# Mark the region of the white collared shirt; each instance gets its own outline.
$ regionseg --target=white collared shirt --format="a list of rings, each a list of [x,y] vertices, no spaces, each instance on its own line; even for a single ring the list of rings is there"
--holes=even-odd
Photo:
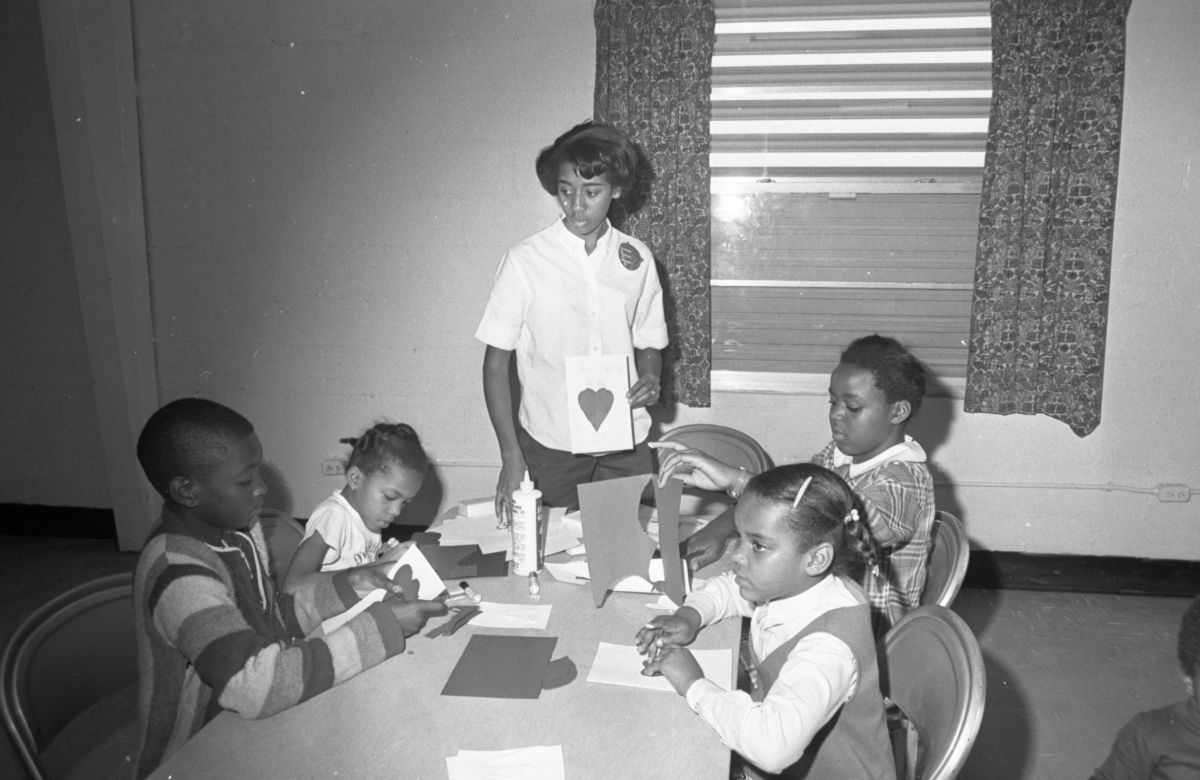
[[[638,379],[633,350],[666,347],[668,339],[655,260],[646,245],[609,225],[590,255],[585,251],[583,239],[571,233],[559,218],[553,225],[510,248],[500,263],[483,317],[474,336],[482,342],[502,350],[515,350],[522,389],[519,421],[528,433],[545,446],[560,450],[571,450],[565,375],[565,357],[608,354],[625,355],[629,362],[631,384]],[[645,408],[633,409],[634,442],[642,442],[648,434],[651,419]],[[622,262],[620,246],[628,244],[637,252]]]
[[[707,679],[695,681],[686,692],[687,703],[716,733],[723,743],[766,771],[777,772],[797,762],[816,733],[856,691],[860,672],[849,645],[827,632],[816,632],[797,642],[764,700],[756,703],[746,691],[726,691]],[[756,607],[741,596],[730,572],[709,581],[703,589],[689,596],[685,604],[698,610],[704,625],[729,617],[752,616],[751,641],[759,659],[764,659],[827,611],[860,603],[839,577],[828,576],[801,594]]]

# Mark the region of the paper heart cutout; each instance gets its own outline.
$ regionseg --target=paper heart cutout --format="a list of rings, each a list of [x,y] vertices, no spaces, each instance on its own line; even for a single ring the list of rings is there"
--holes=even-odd
[[[408,564],[402,565],[392,578],[393,582],[401,587],[403,592],[401,597],[406,601],[416,601],[418,598],[420,583],[414,579],[412,567]]]
[[[578,404],[595,431],[598,431],[613,405],[614,399],[612,392],[606,388],[595,389],[587,388],[578,394]]]

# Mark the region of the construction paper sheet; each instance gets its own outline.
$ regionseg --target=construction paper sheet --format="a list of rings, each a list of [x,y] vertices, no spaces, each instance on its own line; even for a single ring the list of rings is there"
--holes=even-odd
[[[641,674],[644,657],[637,652],[636,646],[600,642],[587,681],[591,682],[664,691],[674,693],[674,689],[666,679],[660,676],[648,677]],[[724,689],[729,691],[733,659],[731,649],[691,650],[706,678]]]
[[[477,545],[433,545],[419,544],[420,549],[442,580],[457,580],[463,578],[507,576],[508,568],[505,552],[499,552],[484,554]]]
[[[527,780],[534,777],[540,780],[566,780],[561,745],[549,746],[539,746],[491,751],[478,751],[460,750],[456,756],[446,758],[449,780]]]
[[[558,637],[537,637],[473,634],[442,691],[444,695],[479,697],[536,699],[540,695],[548,666]]]
[[[478,627],[503,628],[515,628],[545,630],[552,610],[552,604],[513,604],[483,601],[478,605],[483,612],[472,619],[472,625]]]
[[[582,524],[588,560],[589,573],[595,606],[600,608],[607,593],[615,584],[630,576],[644,577],[654,552],[659,548],[642,527],[640,499],[647,482],[653,480],[653,475],[646,474],[582,484],[578,487]],[[679,547],[678,511],[683,483],[673,479],[661,488],[655,482],[654,489],[661,540],[660,552],[664,572],[663,589],[676,603],[682,604],[687,588]]]
[[[564,363],[565,373],[566,402],[572,453],[587,454],[633,450],[632,411],[625,396],[630,387],[629,357],[623,355],[566,356]]]
[[[445,585],[417,545],[413,545],[388,570],[389,578],[395,579],[398,572],[406,565],[410,567],[412,579],[419,584],[417,597],[426,600],[433,599],[445,591]],[[327,635],[351,620],[372,605],[381,602],[387,594],[381,587],[365,595],[353,606],[344,612],[329,618],[322,622],[321,627],[322,632]]]

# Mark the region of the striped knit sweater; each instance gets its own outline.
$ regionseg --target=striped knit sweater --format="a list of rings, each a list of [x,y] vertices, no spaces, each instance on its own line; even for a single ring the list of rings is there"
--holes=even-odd
[[[143,778],[224,708],[248,718],[266,717],[299,703],[404,650],[404,634],[388,606],[377,604],[327,636],[320,634],[320,622],[350,607],[359,599],[344,570],[315,578],[294,595],[275,595],[260,527],[256,524],[247,532],[226,531],[219,545],[209,545],[190,535],[180,520],[164,510],[163,520],[143,548],[134,577],[139,658],[141,738],[136,777]]]

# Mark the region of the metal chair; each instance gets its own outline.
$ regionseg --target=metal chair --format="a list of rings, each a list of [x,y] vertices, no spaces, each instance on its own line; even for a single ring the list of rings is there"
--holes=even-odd
[[[977,735],[986,702],[986,679],[982,656],[975,636],[961,618],[945,607],[937,605],[920,606],[908,613],[889,630],[884,639],[881,666],[883,692],[914,728],[917,736],[917,749],[897,754],[900,780],[952,780],[962,768]]]
[[[921,599],[921,605],[936,604],[950,608],[961,587],[968,567],[970,551],[968,537],[962,521],[949,512],[937,511],[931,535],[932,547],[927,567],[927,576]]]
[[[27,617],[13,633],[0,660],[0,713],[21,759],[34,780],[74,775],[91,777],[131,775],[137,738],[137,689],[138,673],[132,573],[103,577],[78,586],[50,600]]]
[[[770,457],[757,441],[743,432],[724,426],[708,424],[692,424],[677,427],[667,431],[660,437],[659,441],[674,441],[699,450],[731,466],[740,466],[755,474],[765,471],[773,465]],[[733,503],[725,494],[687,488],[684,493],[690,498],[683,511],[691,515],[716,515]]]
[[[281,592],[286,575],[294,555],[304,537],[304,527],[293,518],[277,510],[271,509],[262,509],[259,519],[265,541],[269,551],[271,574],[277,590]]]

